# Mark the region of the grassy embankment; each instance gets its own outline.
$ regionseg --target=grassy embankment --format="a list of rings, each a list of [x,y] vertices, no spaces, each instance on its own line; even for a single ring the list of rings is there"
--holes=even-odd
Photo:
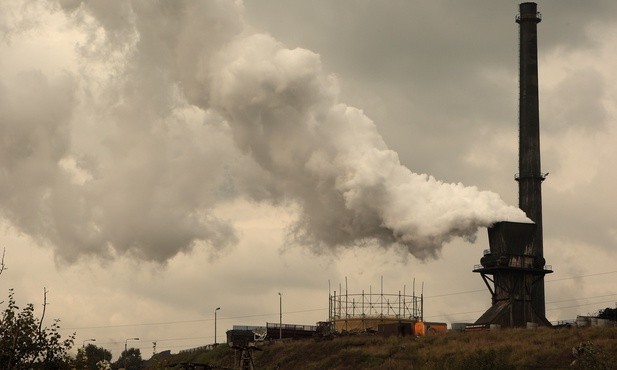
[[[256,369],[527,369],[532,368],[555,369],[617,369],[617,328],[573,328],[569,329],[539,329],[535,330],[517,329],[468,333],[451,332],[446,334],[424,337],[384,338],[377,336],[340,337],[330,341],[307,340],[265,344],[261,347],[262,351],[255,351],[253,356]],[[215,365],[225,368],[233,368],[234,350],[223,344],[211,351],[179,354],[167,359],[167,363],[195,362]],[[587,344],[572,367],[575,357],[571,350],[582,343]]]

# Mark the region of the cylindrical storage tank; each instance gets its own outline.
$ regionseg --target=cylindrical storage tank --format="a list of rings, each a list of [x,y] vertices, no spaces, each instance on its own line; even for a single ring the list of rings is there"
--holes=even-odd
[[[589,326],[590,322],[589,323],[589,318],[584,316],[578,316],[576,320],[576,326],[579,327],[584,327]]]
[[[589,318],[590,322],[590,326],[595,327],[599,326],[598,325],[598,318],[596,317],[591,317]]]
[[[533,322],[527,322],[527,329],[536,329],[538,328],[538,324]]]

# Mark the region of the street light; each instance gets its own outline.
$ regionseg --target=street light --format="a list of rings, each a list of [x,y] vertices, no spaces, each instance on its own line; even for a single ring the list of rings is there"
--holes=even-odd
[[[279,314],[280,312],[279,319],[279,339],[282,339],[282,295],[279,291],[278,296],[279,294]]]
[[[126,370],[127,368],[127,359],[128,355],[127,350],[127,342],[130,341],[137,341],[140,339],[137,337],[135,338],[129,338],[125,340],[124,360],[124,369]]]
[[[215,316],[215,333],[214,340],[215,338],[214,345],[217,345],[217,311],[220,310],[220,307],[217,307],[214,312]]]
[[[91,339],[87,339],[82,342],[82,348],[85,348],[85,343],[89,341],[92,341],[93,342],[97,340],[93,338]]]

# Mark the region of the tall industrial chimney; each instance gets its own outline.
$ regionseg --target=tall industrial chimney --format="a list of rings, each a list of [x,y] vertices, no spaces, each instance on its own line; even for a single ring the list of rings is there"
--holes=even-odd
[[[519,118],[519,173],[514,177],[519,184],[519,206],[535,224],[530,224],[507,222],[500,222],[488,229],[490,248],[481,259],[481,264],[474,267],[474,272],[480,273],[492,296],[492,306],[474,324],[481,326],[496,324],[508,327],[520,327],[532,323],[547,326],[551,325],[545,316],[544,275],[552,272],[550,266],[546,266],[543,251],[541,185],[546,177],[540,167],[539,109],[538,88],[537,34],[537,25],[541,20],[541,15],[537,11],[537,3],[526,2],[520,4],[520,12],[515,21],[520,25],[520,33]]]
[[[536,225],[535,236],[533,246],[533,255],[537,258],[543,258],[543,239],[542,216],[541,185],[547,175],[541,172],[540,149],[539,116],[538,81],[537,35],[537,24],[542,20],[535,3],[528,2],[520,4],[520,12],[515,21],[520,25],[519,82],[519,172],[515,177],[519,185],[519,207]],[[534,285],[533,296],[534,311],[545,317],[545,304],[544,283],[543,278]]]

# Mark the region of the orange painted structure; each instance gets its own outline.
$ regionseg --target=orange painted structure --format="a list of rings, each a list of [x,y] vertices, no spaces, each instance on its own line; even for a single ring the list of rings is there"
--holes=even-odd
[[[438,322],[415,322],[414,333],[417,336],[422,336],[438,334],[445,333],[447,332],[447,324]]]

